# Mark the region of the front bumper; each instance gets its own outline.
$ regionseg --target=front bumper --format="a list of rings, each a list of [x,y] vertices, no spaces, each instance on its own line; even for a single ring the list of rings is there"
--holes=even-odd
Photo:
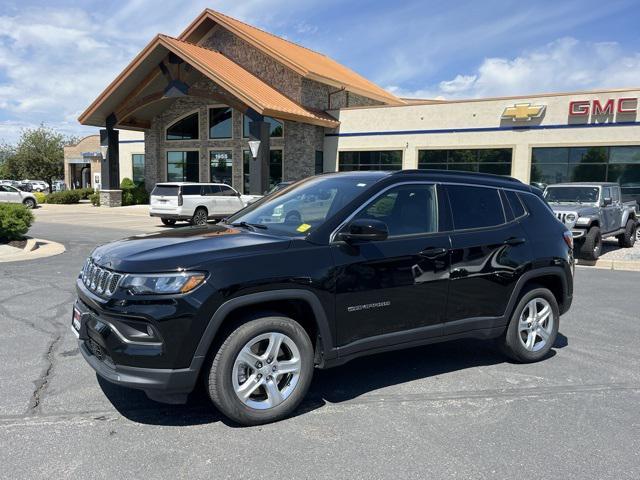
[[[586,230],[582,229],[574,229],[570,229],[574,239],[579,239],[584,237],[586,233]]]

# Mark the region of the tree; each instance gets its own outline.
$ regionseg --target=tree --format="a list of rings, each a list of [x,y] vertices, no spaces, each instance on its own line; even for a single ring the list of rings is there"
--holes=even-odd
[[[13,172],[15,164],[15,147],[6,143],[2,143],[0,146],[0,179],[13,179]]]
[[[64,176],[64,155],[63,148],[70,141],[64,135],[42,124],[39,128],[23,130],[18,141],[13,158],[9,165],[13,173],[23,178],[46,180],[51,189],[53,180]]]

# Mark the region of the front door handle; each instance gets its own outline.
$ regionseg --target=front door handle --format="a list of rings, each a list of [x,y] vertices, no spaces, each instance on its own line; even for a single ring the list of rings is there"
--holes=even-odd
[[[522,237],[511,237],[504,241],[505,246],[506,245],[515,246],[523,244],[526,242],[526,239]]]
[[[420,256],[429,259],[434,259],[439,257],[442,256],[447,253],[447,249],[442,247],[430,247],[425,249],[420,252],[419,253]]]

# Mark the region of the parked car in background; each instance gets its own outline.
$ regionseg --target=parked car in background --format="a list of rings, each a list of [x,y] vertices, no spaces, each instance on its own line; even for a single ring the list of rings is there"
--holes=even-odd
[[[158,401],[182,403],[200,382],[219,411],[239,424],[252,425],[275,421],[290,415],[306,396],[315,368],[329,368],[365,355],[462,338],[495,339],[503,352],[520,363],[547,359],[558,333],[560,318],[572,304],[574,265],[571,233],[556,220],[539,190],[512,179],[484,174],[425,171],[327,173],[306,179],[294,186],[251,205],[219,224],[134,237],[100,246],[92,252],[76,282],[77,296],[71,321],[81,354],[98,375],[110,382],[142,390]],[[282,223],[269,222],[282,205],[304,213],[308,198],[319,203],[310,217]],[[156,193],[186,194],[187,185],[162,184]]]
[[[63,182],[65,181],[57,180],[53,182],[52,189],[54,192],[63,191],[67,189],[66,184]]]
[[[22,191],[15,187],[11,185],[5,184],[0,184],[0,202],[7,203],[19,203],[31,209],[37,207],[37,201],[35,196],[31,193]]]
[[[209,219],[222,219],[238,211],[262,197],[254,195],[243,195],[230,186],[223,183],[168,182],[157,184],[151,193],[150,202],[150,215],[161,219],[162,223],[166,225],[173,225],[179,220],[185,220],[195,225],[205,225]]]
[[[535,187],[543,191],[544,191],[547,186],[547,184],[540,182],[531,182],[530,185]]]
[[[21,183],[31,185],[32,189],[32,191],[41,192],[48,192],[49,190],[49,184],[43,181],[39,180],[25,180]]]
[[[567,183],[550,185],[545,189],[544,197],[551,207],[560,221],[572,231],[576,245],[576,250],[581,257],[590,260],[597,260],[602,250],[602,240],[611,237],[617,237],[620,247],[630,248],[635,244],[638,221],[637,205],[635,201],[623,202],[619,185],[615,183],[605,183]]]

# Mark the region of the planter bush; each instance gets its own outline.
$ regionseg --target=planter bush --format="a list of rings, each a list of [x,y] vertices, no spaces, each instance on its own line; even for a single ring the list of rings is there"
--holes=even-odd
[[[34,220],[34,217],[31,211],[22,205],[18,204],[0,204],[0,239],[4,241],[20,240],[28,231]]]
[[[120,185],[122,192],[122,206],[145,204],[148,204],[149,200],[149,196],[143,184],[136,185],[130,178],[124,178]]]
[[[93,188],[87,187],[89,188],[83,188],[74,190],[74,191],[79,193],[80,194],[80,198],[83,200],[89,199],[91,195],[92,195],[96,192]]]
[[[42,204],[46,203],[47,194],[40,192],[32,192],[35,197],[38,204]]]
[[[46,203],[53,204],[74,204],[79,203],[81,197],[80,193],[76,190],[65,190],[67,191],[56,192],[52,193],[47,196]]]
[[[89,199],[94,206],[100,206],[100,194],[97,192],[96,192],[91,195],[90,195]]]

